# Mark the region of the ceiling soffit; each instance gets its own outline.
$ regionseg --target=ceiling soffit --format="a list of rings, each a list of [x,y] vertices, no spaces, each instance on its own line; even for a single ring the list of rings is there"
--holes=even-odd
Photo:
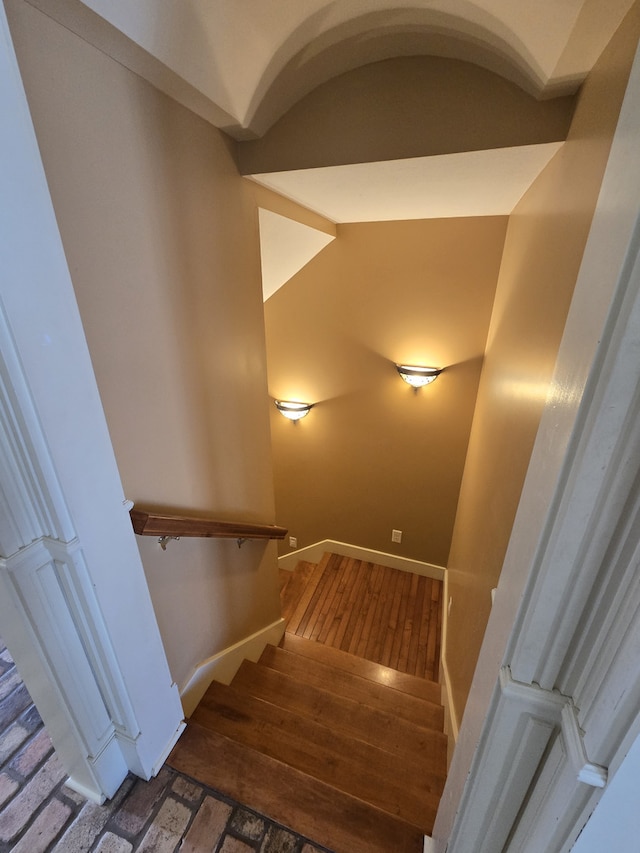
[[[509,215],[531,184],[562,146],[558,143],[552,143],[374,163],[368,163],[272,173],[250,176],[254,181],[337,223],[367,222],[437,218]]]

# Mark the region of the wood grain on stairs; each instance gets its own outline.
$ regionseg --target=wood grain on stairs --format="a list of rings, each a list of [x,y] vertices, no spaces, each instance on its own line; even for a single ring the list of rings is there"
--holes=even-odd
[[[352,673],[273,646],[267,646],[260,658],[260,664],[286,673],[300,682],[324,689],[329,689],[336,694],[370,706],[379,708],[421,726],[424,719],[424,701],[413,696],[384,686]]]
[[[353,795],[410,823],[427,832],[433,824],[444,779],[428,775],[428,761],[417,759],[411,762],[360,740],[351,738],[309,719],[250,696],[230,686],[214,685],[192,717],[195,722],[255,749],[332,786],[337,790]]]
[[[168,760],[172,766],[212,787],[308,837],[336,853],[423,853],[423,833],[417,828],[352,796],[336,791],[333,787],[229,738],[190,722]]]
[[[429,586],[387,574],[386,569],[326,554],[318,566],[308,563],[281,577],[281,598],[289,625],[280,647],[267,646],[258,663],[244,662],[230,685],[211,684],[167,763],[337,853],[421,853],[423,835],[431,833],[446,774],[447,739],[444,733],[439,684],[384,665],[379,660],[401,660],[402,651],[414,647],[417,662],[420,642],[424,642],[423,661],[437,649],[427,649],[430,631],[405,616],[427,605]],[[387,622],[401,629],[402,639],[377,633],[364,621],[347,616],[361,592],[372,601],[393,591],[394,600],[380,610]],[[330,644],[375,644],[378,661],[366,660]],[[291,633],[292,627],[326,642],[316,642]]]
[[[322,644],[310,642],[293,634],[286,632],[280,644],[280,648],[318,661],[395,689],[440,706],[441,698],[441,688],[439,684],[430,680],[398,671]]]
[[[328,723],[342,733],[411,759],[415,757],[416,751],[434,754],[442,748],[442,707],[425,703],[425,714],[420,726],[405,720],[393,713],[356,701],[344,696],[337,696],[329,690],[302,683],[285,673],[244,660],[233,681],[234,686],[242,689],[248,694],[307,716],[317,722]],[[441,765],[433,763],[432,772],[441,772]]]

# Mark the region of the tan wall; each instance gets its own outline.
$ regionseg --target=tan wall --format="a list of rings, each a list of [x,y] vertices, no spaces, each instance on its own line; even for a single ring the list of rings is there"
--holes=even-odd
[[[510,218],[481,381],[449,557],[449,594],[453,600],[447,630],[445,658],[451,679],[456,719],[461,719],[490,608],[490,592],[497,584],[532,447],[537,431],[596,201],[640,28],[640,17],[637,5],[583,86],[567,143],[532,186]]]
[[[558,141],[566,138],[574,105],[573,96],[539,101],[497,75],[466,62],[429,56],[397,58],[369,64],[339,76],[320,86],[296,104],[260,140],[237,143],[241,171],[246,174],[432,155]]]
[[[207,511],[219,518],[272,522],[274,517],[257,221],[253,197],[235,168],[226,137],[21,0],[9,0],[8,11],[48,179],[126,495],[137,502]],[[275,547],[248,542],[240,552],[234,542],[183,540],[162,553],[153,539],[140,540],[143,562],[173,677],[181,686],[201,660],[279,618]]]
[[[277,513],[279,522],[287,526],[301,548],[327,538],[442,565],[446,561],[505,232],[506,217],[340,225],[337,238],[265,303],[270,395],[275,398],[307,400],[316,404],[307,418],[294,425],[272,408],[272,427]],[[397,376],[395,362],[418,363],[448,368],[432,385],[416,393]],[[402,545],[391,544],[391,528],[403,530]]]

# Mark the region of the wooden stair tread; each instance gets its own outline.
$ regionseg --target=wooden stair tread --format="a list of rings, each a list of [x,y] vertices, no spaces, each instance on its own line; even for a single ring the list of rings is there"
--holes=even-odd
[[[424,728],[424,701],[414,696],[395,690],[390,690],[383,685],[317,661],[311,666],[308,659],[284,649],[268,645],[259,659],[259,664],[283,672],[300,681],[351,699],[360,703],[386,711]]]
[[[303,684],[285,673],[245,660],[232,681],[232,685],[256,697],[304,715],[318,722],[330,721],[330,725],[344,734],[363,740],[375,746],[410,758],[414,757],[416,750],[434,755],[441,753],[442,773],[446,762],[446,742],[442,736],[443,708],[424,702],[424,728],[401,718],[391,712],[369,706],[344,696],[337,696],[329,691],[309,684]]]
[[[338,792],[330,786],[255,750],[240,744],[216,732],[205,729],[191,721],[167,760],[171,767],[202,782],[337,853],[423,853],[423,831],[401,820],[368,805],[350,795]],[[425,819],[430,834],[435,814],[425,805]]]
[[[441,705],[441,689],[439,683],[401,672],[329,646],[297,636],[287,630],[280,644],[281,648],[343,670],[435,704]]]
[[[444,774],[437,776],[431,774],[425,757],[417,754],[412,761],[346,736],[312,720],[248,695],[232,687],[213,682],[193,716],[194,722],[232,738],[319,779],[343,792],[347,792],[426,831],[424,817],[426,813],[435,813],[444,782]]]

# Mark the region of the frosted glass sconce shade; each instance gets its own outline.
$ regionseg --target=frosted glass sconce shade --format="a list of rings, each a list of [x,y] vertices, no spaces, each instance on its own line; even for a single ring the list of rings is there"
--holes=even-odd
[[[442,371],[442,369],[421,366],[396,364],[396,368],[402,379],[414,388],[420,388],[433,382]]]
[[[304,403],[300,402],[275,400],[275,404],[282,415],[290,420],[295,421],[299,420],[307,415],[313,404]]]

